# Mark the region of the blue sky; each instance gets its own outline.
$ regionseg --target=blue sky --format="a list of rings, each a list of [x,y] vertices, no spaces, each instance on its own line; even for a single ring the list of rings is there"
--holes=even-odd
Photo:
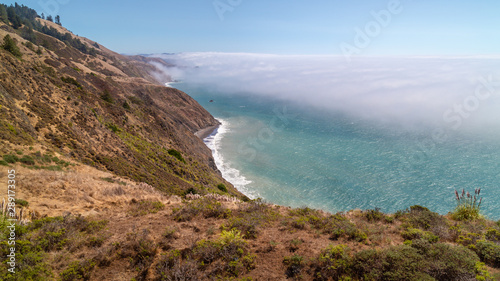
[[[32,1],[16,1],[46,14],[59,14],[63,25],[76,34],[93,39],[111,49],[121,53],[200,52],[238,52],[284,54],[345,54],[346,49],[356,55],[496,55],[500,53],[500,18],[497,14],[500,9],[500,1],[463,1],[361,0],[357,1],[319,0],[314,1],[292,0],[182,0],[140,1],[122,0],[118,1],[36,0]],[[383,10],[384,15],[390,14],[390,20],[377,21],[372,12],[379,13]],[[398,9],[389,9],[390,4]],[[363,35],[366,40],[359,40]],[[14,2],[2,1],[9,4]]]

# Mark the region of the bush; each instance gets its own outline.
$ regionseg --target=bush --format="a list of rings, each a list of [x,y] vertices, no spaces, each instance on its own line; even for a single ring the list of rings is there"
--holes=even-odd
[[[407,221],[410,227],[416,228],[420,228],[426,230],[439,226],[446,225],[445,219],[440,215],[436,213],[431,211],[427,208],[418,205],[414,205],[405,211],[405,213],[403,216]]]
[[[183,206],[181,209],[174,209],[173,217],[177,222],[189,221],[196,216],[200,214],[203,214],[205,218],[215,217],[216,218],[227,218],[230,214],[230,210],[226,208],[219,202],[214,199],[204,197],[199,199],[191,201]]]
[[[29,204],[28,201],[21,199],[15,199],[15,203],[18,205],[25,207],[28,207]]]
[[[131,108],[127,101],[124,101],[122,105],[124,109],[128,110],[132,109]]]
[[[227,189],[225,185],[221,183],[222,184],[218,184],[217,187],[220,191],[225,192],[227,192]]]
[[[298,255],[294,255],[289,257],[285,257],[283,260],[283,264],[287,267],[285,273],[288,278],[300,277],[301,272],[304,266],[304,260],[302,256]]]
[[[401,233],[402,237],[407,240],[422,239],[423,239],[431,243],[433,243],[438,242],[439,238],[439,237],[430,232],[419,229],[411,228],[409,228]]]
[[[237,230],[225,231],[223,230],[220,235],[219,239],[215,241],[206,240],[202,240],[196,244],[192,252],[193,256],[192,257],[201,262],[201,268],[205,267],[213,263],[218,260],[220,260],[224,263],[217,265],[221,270],[220,275],[238,276],[241,273],[252,269],[256,266],[254,260],[256,256],[247,254],[246,246],[247,242],[242,238],[241,233]]]
[[[455,209],[452,213],[452,218],[459,221],[466,220],[474,220],[480,218],[480,208],[482,200],[479,196],[481,189],[475,189],[474,195],[471,195],[468,191],[467,194],[463,188],[461,195],[455,190],[456,199],[457,201],[457,205]]]
[[[12,163],[11,164],[15,163],[19,161],[19,158],[15,155],[3,155],[3,160],[8,163]]]
[[[78,81],[71,77],[61,77],[61,80],[66,83],[74,85],[78,88],[81,89],[83,89],[83,87]]]
[[[110,91],[105,90],[103,94],[101,95],[101,99],[107,102],[112,104],[113,102],[114,104],[114,100],[109,92]]]
[[[1,47],[15,56],[20,58],[21,56],[22,58],[22,54],[19,48],[16,43],[11,37],[11,36],[7,34],[4,38]]]
[[[90,280],[91,274],[96,264],[91,260],[87,260],[83,261],[75,261],[70,264],[67,269],[60,273],[60,276],[62,281],[85,280]]]
[[[331,277],[334,280],[338,280],[345,274],[349,268],[350,264],[350,258],[348,254],[348,250],[347,246],[343,245],[330,245],[325,249],[321,252],[320,256],[311,263],[311,268],[313,271],[315,280],[322,281],[330,280]]]
[[[354,224],[349,221],[344,217],[339,215],[334,215],[329,218],[328,223],[325,227],[326,228],[326,232],[330,234],[330,240],[337,240],[342,237],[345,237],[350,240],[354,240],[358,242],[363,242],[367,239],[367,235],[361,230],[357,228]]]
[[[364,217],[370,222],[375,221],[373,222],[381,221],[385,217],[384,213],[381,212],[379,208],[376,208],[372,210],[365,210],[363,213]]]
[[[500,231],[496,229],[491,228],[487,230],[485,236],[486,239],[492,241],[500,241]]]
[[[24,156],[20,159],[18,160],[22,163],[28,165],[35,165],[35,163],[34,159],[30,156],[26,155],[27,156]]]
[[[245,216],[243,217],[238,217],[232,218],[223,225],[223,229],[228,230],[236,229],[240,231],[243,235],[244,238],[249,239],[253,239],[257,238],[258,230],[257,232],[257,227],[260,223],[258,218],[250,216]]]
[[[476,252],[480,259],[485,263],[493,267],[500,267],[500,246],[492,242],[486,241],[479,241],[476,245]]]
[[[107,122],[106,127],[109,129],[113,132],[115,133],[120,132],[121,132],[121,129],[119,127],[112,123],[108,123]]]
[[[469,280],[474,278],[476,273],[476,264],[479,259],[473,252],[462,246],[452,246],[445,244],[431,244],[426,241],[417,240],[410,246],[406,245],[396,246],[381,251],[373,250],[366,250],[356,253],[353,258],[351,271],[354,277],[364,280]]]
[[[174,149],[169,149],[168,152],[168,154],[173,156],[179,160],[180,161],[184,163],[186,163],[186,162],[182,156],[180,152]]]

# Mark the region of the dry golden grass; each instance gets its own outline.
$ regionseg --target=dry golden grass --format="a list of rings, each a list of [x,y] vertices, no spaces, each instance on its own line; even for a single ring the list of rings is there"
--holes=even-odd
[[[157,201],[167,204],[178,199],[174,198],[169,199],[151,186],[144,183],[135,183],[88,166],[82,165],[71,167],[66,171],[33,170],[17,165],[12,168],[16,170],[16,198],[25,200],[29,202],[29,209],[38,211],[39,215],[58,216],[68,213],[87,215],[96,215],[113,207],[123,207],[128,205],[131,200],[148,200]],[[7,167],[0,172],[0,179],[2,183],[7,183]],[[7,198],[7,186],[3,184],[0,193],[0,198]]]

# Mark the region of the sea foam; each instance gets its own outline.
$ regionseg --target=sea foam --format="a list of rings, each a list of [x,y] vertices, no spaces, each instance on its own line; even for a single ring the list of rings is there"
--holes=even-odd
[[[216,119],[222,124],[210,135],[204,139],[204,143],[211,149],[216,165],[221,172],[224,179],[233,184],[235,188],[249,197],[253,199],[258,197],[256,193],[251,191],[247,186],[253,181],[248,180],[239,170],[233,167],[230,162],[225,159],[221,152],[222,140],[226,133],[230,131],[230,125],[229,121],[221,119]]]

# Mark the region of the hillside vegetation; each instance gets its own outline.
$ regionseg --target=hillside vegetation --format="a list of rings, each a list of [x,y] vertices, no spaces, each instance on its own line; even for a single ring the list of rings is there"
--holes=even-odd
[[[209,150],[194,133],[218,123],[209,113],[185,93],[161,85],[150,58],[122,56],[91,40],[73,35],[59,24],[40,18],[34,10],[17,5],[0,6],[0,194],[4,199],[0,204],[0,280],[331,280],[500,280],[500,224],[483,217],[480,212],[480,191],[456,193],[457,208],[444,216],[418,205],[387,215],[377,210],[354,210],[332,214],[306,207],[295,209],[269,204],[261,200],[249,200],[221,177]],[[9,237],[15,237],[15,273],[9,272],[11,248]],[[8,190],[9,179],[15,180],[15,197]],[[18,219],[13,229],[8,219]],[[485,198],[483,205],[495,198]],[[17,208],[15,214],[8,206]]]

